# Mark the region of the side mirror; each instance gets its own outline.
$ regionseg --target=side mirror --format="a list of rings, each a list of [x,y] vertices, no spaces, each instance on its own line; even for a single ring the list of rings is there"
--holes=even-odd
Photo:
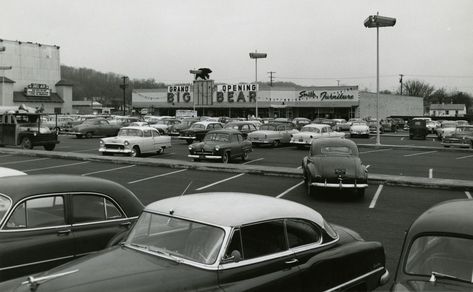
[[[234,262],[236,263],[240,261],[241,259],[241,253],[237,250],[233,250],[230,255],[230,256],[223,259],[222,260],[221,262],[222,264]]]

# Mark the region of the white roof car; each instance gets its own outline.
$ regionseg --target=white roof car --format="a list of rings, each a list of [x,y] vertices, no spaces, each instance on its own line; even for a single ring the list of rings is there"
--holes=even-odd
[[[313,139],[324,138],[341,138],[346,137],[344,133],[333,131],[330,125],[324,124],[309,124],[302,127],[301,131],[292,135],[290,143],[299,147],[306,146],[310,146],[313,140]]]

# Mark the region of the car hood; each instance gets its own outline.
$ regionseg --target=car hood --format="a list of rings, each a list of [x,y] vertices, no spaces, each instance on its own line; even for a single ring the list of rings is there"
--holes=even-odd
[[[459,282],[455,283],[451,281],[446,282],[442,280],[437,280],[434,284],[426,280],[425,281],[419,280],[406,280],[404,281],[393,284],[391,291],[394,292],[405,292],[410,291],[423,292],[430,291],[434,292],[436,291],[440,292],[449,291],[468,291],[473,292],[473,285],[465,283],[465,284]]]
[[[197,143],[192,144],[192,148],[196,151],[199,151],[203,149],[205,151],[213,151],[217,145],[221,147],[220,148],[224,147],[227,143],[228,142],[205,141],[207,142],[203,142]]]
[[[272,135],[276,135],[280,132],[277,131],[265,130],[257,130],[259,131],[255,131],[248,134],[250,136],[260,136],[269,135],[267,136]]]
[[[316,138],[321,136],[321,134],[320,133],[308,132],[299,132],[294,134],[293,133],[293,137],[298,138],[311,138],[309,137]]]
[[[352,126],[351,125],[350,130],[357,131],[367,130],[370,128],[367,126]]]
[[[126,141],[131,142],[138,141],[144,139],[141,137],[123,136],[116,136],[118,137],[113,137],[105,138],[101,139],[107,144],[123,144],[125,140]]]
[[[314,165],[317,167],[318,175],[324,178],[333,178],[339,176],[335,174],[335,169],[344,169],[346,174],[342,177],[355,178],[359,178],[364,176],[364,170],[361,164],[361,160],[357,157],[349,156],[316,156],[312,157]]]
[[[136,291],[176,291],[189,290],[217,283],[216,272],[208,271],[177,262],[124,247],[117,246],[94,255],[85,257],[37,275],[35,277],[40,277],[77,270],[76,272],[41,282],[36,291],[127,291],[131,290]],[[30,291],[29,285],[20,283],[26,280],[26,276],[0,284],[0,291]],[[18,290],[13,290],[14,286]]]

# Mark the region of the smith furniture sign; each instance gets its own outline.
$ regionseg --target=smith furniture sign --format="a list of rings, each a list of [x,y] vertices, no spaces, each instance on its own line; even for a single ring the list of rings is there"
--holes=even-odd
[[[359,101],[358,92],[358,87],[349,87],[349,88],[326,90],[322,89],[307,90],[303,90],[298,92],[297,101],[308,101],[306,102],[315,101],[355,101]]]

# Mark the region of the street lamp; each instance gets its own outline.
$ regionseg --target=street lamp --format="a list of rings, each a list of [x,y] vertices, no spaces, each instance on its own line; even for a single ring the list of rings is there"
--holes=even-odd
[[[257,60],[261,58],[266,58],[268,54],[264,53],[258,53],[256,50],[254,53],[250,52],[249,55],[251,59],[255,59],[255,83],[257,86]],[[255,115],[257,119],[258,117],[258,101],[257,92],[256,90],[255,105]]]
[[[123,89],[123,116],[127,115],[126,114],[126,101],[125,94],[126,88],[127,88],[129,84],[126,83],[126,80],[129,78],[126,76],[122,76],[123,84],[120,84],[120,88]]]
[[[376,95],[377,93],[376,107],[377,129],[376,144],[380,146],[380,128],[379,130],[380,125],[379,120],[379,27],[391,27],[395,25],[397,19],[389,17],[381,16],[377,13],[377,15],[372,15],[367,18],[364,22],[364,26],[368,28],[376,28],[377,32],[377,84]]]

